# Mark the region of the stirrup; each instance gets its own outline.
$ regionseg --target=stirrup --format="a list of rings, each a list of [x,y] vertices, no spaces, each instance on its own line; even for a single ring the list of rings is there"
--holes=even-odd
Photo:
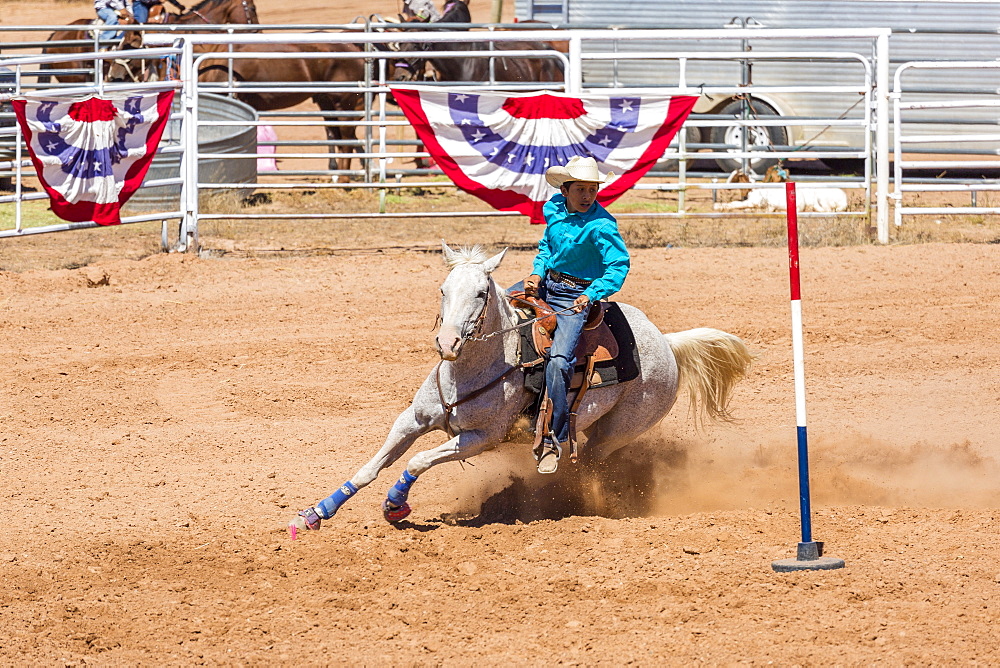
[[[554,432],[549,431],[533,450],[533,454],[536,460],[540,460],[543,456],[549,452],[555,452],[557,457],[561,458],[562,452],[562,448],[556,437]]]
[[[562,449],[559,443],[553,439],[553,441],[542,441],[534,452],[537,463],[538,461],[537,471],[541,474],[551,474],[556,472],[558,468],[558,463],[562,454]]]

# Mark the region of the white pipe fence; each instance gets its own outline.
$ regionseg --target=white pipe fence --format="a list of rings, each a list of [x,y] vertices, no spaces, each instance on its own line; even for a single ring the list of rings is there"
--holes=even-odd
[[[939,61],[915,61],[899,66],[894,75],[892,98],[894,141],[894,177],[891,197],[894,203],[894,222],[897,227],[902,225],[902,215],[1000,214],[1000,198],[994,199],[999,203],[992,206],[979,206],[977,193],[1000,191],[1000,181],[984,182],[960,182],[940,178],[917,180],[904,178],[906,170],[923,169],[945,174],[948,170],[965,169],[1000,169],[1000,158],[955,160],[954,155],[963,153],[978,154],[990,151],[979,148],[986,143],[994,144],[1000,140],[1000,134],[993,132],[974,132],[931,134],[915,134],[907,131],[903,116],[907,112],[922,112],[937,110],[992,109],[1000,109],[1000,90],[994,89],[990,95],[980,95],[971,100],[928,99],[928,94],[908,89],[905,84],[907,76],[921,70],[946,72],[989,71],[1000,73],[1000,61],[943,62]],[[969,206],[930,206],[904,202],[905,193],[924,193],[968,192],[971,200]],[[949,154],[941,158],[927,157],[919,159],[906,157],[905,147],[914,144],[941,144]],[[999,155],[1000,151],[992,150],[993,155]],[[997,124],[995,113],[992,124]]]
[[[183,154],[181,172],[182,195],[176,211],[130,217],[125,222],[180,218],[180,247],[197,248],[199,220],[215,218],[281,219],[326,218],[428,217],[428,215],[387,211],[385,193],[394,189],[448,185],[438,181],[419,180],[428,170],[399,168],[399,160],[427,156],[412,143],[409,151],[389,134],[409,125],[388,103],[387,60],[410,56],[496,58],[496,50],[454,52],[441,48],[431,54],[413,49],[413,45],[476,42],[542,41],[567,43],[566,53],[520,49],[502,51],[504,57],[557,58],[566,72],[565,82],[526,84],[577,94],[615,94],[696,95],[727,99],[743,96],[776,101],[796,95],[840,94],[857,98],[857,116],[838,108],[820,116],[745,116],[741,118],[697,115],[687,122],[694,129],[736,128],[742,136],[774,128],[802,132],[814,127],[851,129],[861,137],[861,146],[848,150],[836,147],[762,146],[689,145],[684,131],[678,134],[677,150],[667,156],[678,161],[677,179],[644,179],[635,189],[678,192],[677,212],[625,214],[619,216],[732,217],[732,212],[693,211],[686,206],[685,193],[701,190],[719,191],[772,185],[723,183],[718,179],[700,178],[689,168],[698,161],[726,159],[737,161],[848,158],[866,161],[861,178],[828,178],[811,186],[863,189],[864,208],[845,215],[875,218],[879,241],[888,242],[889,118],[888,29],[818,30],[729,29],[721,30],[518,30],[421,32],[223,33],[180,34],[164,32],[147,32],[146,43],[155,47],[128,54],[156,61],[169,56],[180,57],[181,137],[176,150]],[[370,161],[361,171],[291,169],[275,180],[260,173],[255,189],[373,188],[380,192],[379,211],[336,214],[270,213],[201,213],[198,194],[207,189],[246,188],[246,184],[200,182],[199,163],[208,158],[224,160],[268,157],[263,152],[224,155],[199,151],[198,128],[229,125],[272,125],[279,128],[357,126],[366,131],[351,157]],[[209,60],[289,58],[288,53],[243,53],[232,51],[199,53],[206,48],[221,49],[242,44],[280,44],[343,43],[378,46],[393,44],[397,51],[366,50],[362,56],[374,63],[364,80],[342,84],[330,82],[251,83],[234,81],[196,84],[200,67]],[[370,101],[355,117],[316,118],[309,112],[265,112],[257,122],[206,121],[199,113],[199,96],[207,92],[226,93],[279,92],[357,92]],[[853,65],[851,80],[827,85],[821,81],[763,85],[738,81],[698,84],[691,67],[710,62],[741,64],[787,63],[806,69],[819,63]],[[584,79],[587,67],[604,63],[624,66],[628,63],[672,63],[678,78],[654,87]],[[285,151],[276,155],[284,161],[316,161],[322,154],[293,148],[337,148],[336,141],[279,141]],[[22,92],[25,71],[44,62],[58,62],[67,56],[33,56],[0,61],[18,73],[18,92]],[[17,171],[14,195],[0,194],[0,205],[21,203],[43,195],[24,192],[20,184],[26,162],[19,153],[11,163]],[[108,84],[98,81],[94,85],[59,89],[60,94],[144,89],[148,86]],[[653,41],[663,46],[642,51],[606,50],[603,44]],[[497,82],[466,84],[473,90],[523,90],[526,85]],[[19,207],[14,230],[0,230],[0,238],[67,227],[22,228]],[[693,52],[670,48],[671,41],[696,39],[706,50]],[[294,58],[358,58],[357,53],[295,53]],[[349,176],[363,178],[347,184],[298,178]],[[435,215],[516,215],[491,210],[432,214]],[[733,50],[731,40],[752,39],[753,51]],[[789,49],[789,43],[808,45],[824,39],[824,48]],[[85,54],[84,59],[121,57],[121,53]],[[869,46],[858,53],[859,39]]]

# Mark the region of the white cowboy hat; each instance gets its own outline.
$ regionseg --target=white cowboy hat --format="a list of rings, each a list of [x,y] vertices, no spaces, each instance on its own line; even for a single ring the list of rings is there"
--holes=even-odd
[[[560,188],[565,182],[578,181],[592,182],[600,184],[604,183],[610,178],[614,177],[612,171],[603,176],[599,171],[597,161],[592,157],[585,157],[577,156],[570,159],[565,166],[557,166],[551,167],[546,171],[545,176],[547,183],[553,187]]]

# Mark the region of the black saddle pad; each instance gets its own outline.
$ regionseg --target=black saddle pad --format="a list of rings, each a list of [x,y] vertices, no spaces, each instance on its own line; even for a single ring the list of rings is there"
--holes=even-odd
[[[635,379],[640,373],[640,361],[633,331],[617,302],[607,302],[604,318],[619,345],[619,354],[615,359],[595,364],[594,369],[601,379],[599,383],[592,384],[591,388],[605,387]],[[521,362],[529,362],[539,358],[539,354],[534,345],[530,326],[521,328]],[[541,393],[544,383],[544,365],[540,364],[525,370],[525,387],[536,393]],[[584,370],[583,365],[578,365],[577,370]]]

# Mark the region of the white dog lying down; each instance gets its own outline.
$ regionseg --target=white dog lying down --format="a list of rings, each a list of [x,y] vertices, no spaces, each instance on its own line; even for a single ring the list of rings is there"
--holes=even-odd
[[[826,188],[806,187],[798,186],[796,190],[796,199],[799,211],[808,209],[818,212],[827,212],[846,211],[848,204],[847,196],[844,190],[837,188]],[[784,188],[759,188],[751,190],[746,200],[723,203],[716,203],[713,207],[717,210],[726,210],[749,209],[757,208],[771,210],[786,210],[786,194]]]

